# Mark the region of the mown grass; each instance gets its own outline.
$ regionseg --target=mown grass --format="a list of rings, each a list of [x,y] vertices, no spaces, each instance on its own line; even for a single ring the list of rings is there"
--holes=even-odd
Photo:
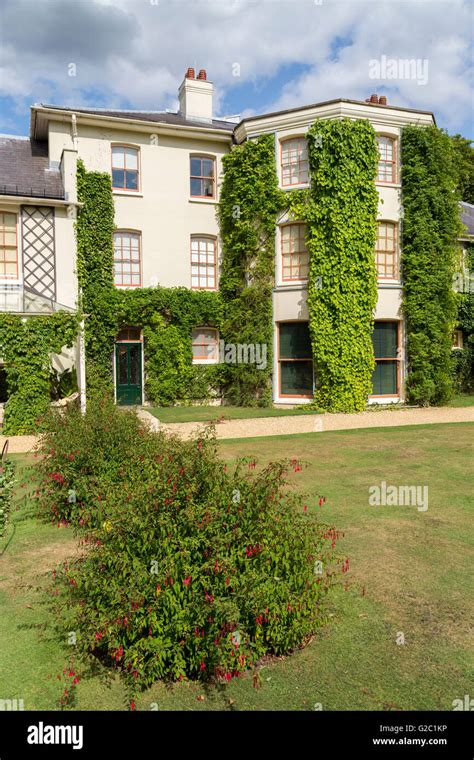
[[[313,409],[308,410],[304,405],[290,409],[279,408],[218,406],[205,406],[147,407],[146,409],[163,423],[180,423],[198,421],[205,422],[209,421],[290,416],[305,414],[318,414],[318,410]],[[474,395],[458,395],[453,398],[449,405],[455,407],[465,407],[474,405]],[[383,407],[372,405],[367,410],[375,413],[382,410],[390,409],[394,411],[408,408],[401,405],[383,406]]]
[[[345,532],[339,550],[350,559],[350,570],[331,600],[329,624],[318,631],[310,645],[288,657],[263,663],[254,684],[252,674],[221,687],[184,683],[171,686],[158,683],[137,698],[137,708],[167,710],[312,710],[319,702],[324,710],[452,709],[452,701],[472,692],[473,659],[469,625],[474,613],[472,520],[474,510],[472,466],[474,424],[467,423],[346,431],[220,442],[221,454],[230,464],[241,456],[256,457],[260,466],[270,459],[293,457],[307,461],[302,472],[292,475],[292,485],[308,493],[309,511],[317,511],[323,520]],[[42,590],[53,564],[77,550],[71,530],[37,523],[29,505],[17,496],[14,535],[0,561],[0,698],[23,698],[27,709],[54,709],[62,689],[58,678],[72,649],[52,637]],[[429,509],[424,513],[411,506],[368,506],[368,488],[383,481],[396,485],[429,485]],[[79,682],[76,707],[80,709],[125,709],[128,698],[118,678],[113,678],[108,685],[96,678]],[[323,507],[318,507],[318,494],[328,498]]]

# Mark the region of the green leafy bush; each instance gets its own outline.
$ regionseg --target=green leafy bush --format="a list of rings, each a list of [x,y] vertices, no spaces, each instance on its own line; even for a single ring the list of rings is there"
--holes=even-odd
[[[0,458],[0,538],[4,535],[6,528],[8,522],[15,476],[15,466],[12,460],[7,459],[1,460]]]
[[[54,579],[59,628],[77,633],[77,652],[87,657],[91,655],[120,670],[133,688],[144,688],[159,678],[231,678],[239,675],[267,653],[284,654],[303,644],[323,621],[323,601],[334,577],[333,552],[336,536],[334,529],[322,526],[287,486],[288,471],[302,469],[297,462],[276,462],[260,470],[254,461],[241,461],[231,470],[219,459],[212,435],[199,440],[183,441],[144,429],[132,413],[119,411],[105,403],[98,409],[90,410],[81,427],[73,411],[63,417],[55,435],[49,433],[43,445],[43,474],[50,482],[40,496],[40,505],[50,517],[66,516],[82,527],[88,542],[84,557],[67,565]],[[72,509],[66,498],[67,489],[75,486],[77,475],[80,497]]]

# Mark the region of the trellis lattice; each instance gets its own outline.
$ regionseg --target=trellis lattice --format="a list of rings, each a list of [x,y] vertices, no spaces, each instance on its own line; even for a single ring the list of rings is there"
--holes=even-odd
[[[54,226],[54,210],[49,207],[25,206],[22,209],[22,232],[23,266],[24,285],[41,295],[56,300]]]

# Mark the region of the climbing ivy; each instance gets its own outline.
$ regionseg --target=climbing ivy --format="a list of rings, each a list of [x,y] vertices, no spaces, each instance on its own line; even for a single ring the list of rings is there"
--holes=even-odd
[[[372,339],[373,320],[377,297],[377,283],[374,254],[378,197],[374,182],[377,169],[378,155],[374,130],[369,121],[342,119],[337,121],[317,120],[307,134],[311,184],[309,190],[295,193],[288,203],[294,217],[305,221],[308,229],[307,245],[310,259],[308,290],[309,322],[316,382],[314,405],[335,412],[353,412],[363,410],[372,389],[371,379],[374,366]]]
[[[113,256],[114,207],[111,178],[108,173],[87,171],[81,159],[77,164],[77,178],[78,200],[83,204],[76,225],[78,283],[82,293],[82,307],[86,315],[85,330],[86,374],[88,393],[112,391],[111,360],[116,329],[116,320],[114,312]]]
[[[80,315],[62,311],[50,315],[32,316],[26,319],[18,315],[10,314],[0,314],[0,355],[4,361],[7,380],[8,398],[6,402],[2,432],[7,435],[32,433],[37,431],[41,418],[49,406],[51,383],[51,354],[60,353],[63,347],[73,347],[78,331]]]
[[[255,364],[224,364],[224,395],[228,402],[239,405],[267,405],[271,403],[272,344],[273,340],[272,292],[274,282],[275,236],[277,214],[285,205],[285,194],[279,191],[275,161],[275,144],[273,135],[266,135],[234,148],[231,153],[223,156],[224,176],[219,207],[219,219],[223,251],[223,256],[220,289],[223,305],[222,332],[226,343],[239,344],[259,344],[267,348],[267,365],[259,370]]]
[[[409,402],[425,405],[446,403],[452,394],[453,384],[451,368],[452,332],[455,325],[458,298],[453,287],[454,278],[459,265],[458,248],[455,241],[461,232],[457,187],[458,172],[453,144],[446,133],[435,127],[405,126],[402,131],[401,145],[402,155],[402,202],[404,211],[401,261],[403,285],[403,310],[406,328],[408,361],[407,396]]]

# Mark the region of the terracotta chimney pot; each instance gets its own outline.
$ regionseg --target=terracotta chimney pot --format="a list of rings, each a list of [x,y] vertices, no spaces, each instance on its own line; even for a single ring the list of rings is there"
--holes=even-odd
[[[207,81],[207,76],[206,71],[207,70],[201,69],[198,74],[197,79]]]
[[[190,79],[195,79],[195,72],[194,68],[190,67],[189,66],[184,77]]]

